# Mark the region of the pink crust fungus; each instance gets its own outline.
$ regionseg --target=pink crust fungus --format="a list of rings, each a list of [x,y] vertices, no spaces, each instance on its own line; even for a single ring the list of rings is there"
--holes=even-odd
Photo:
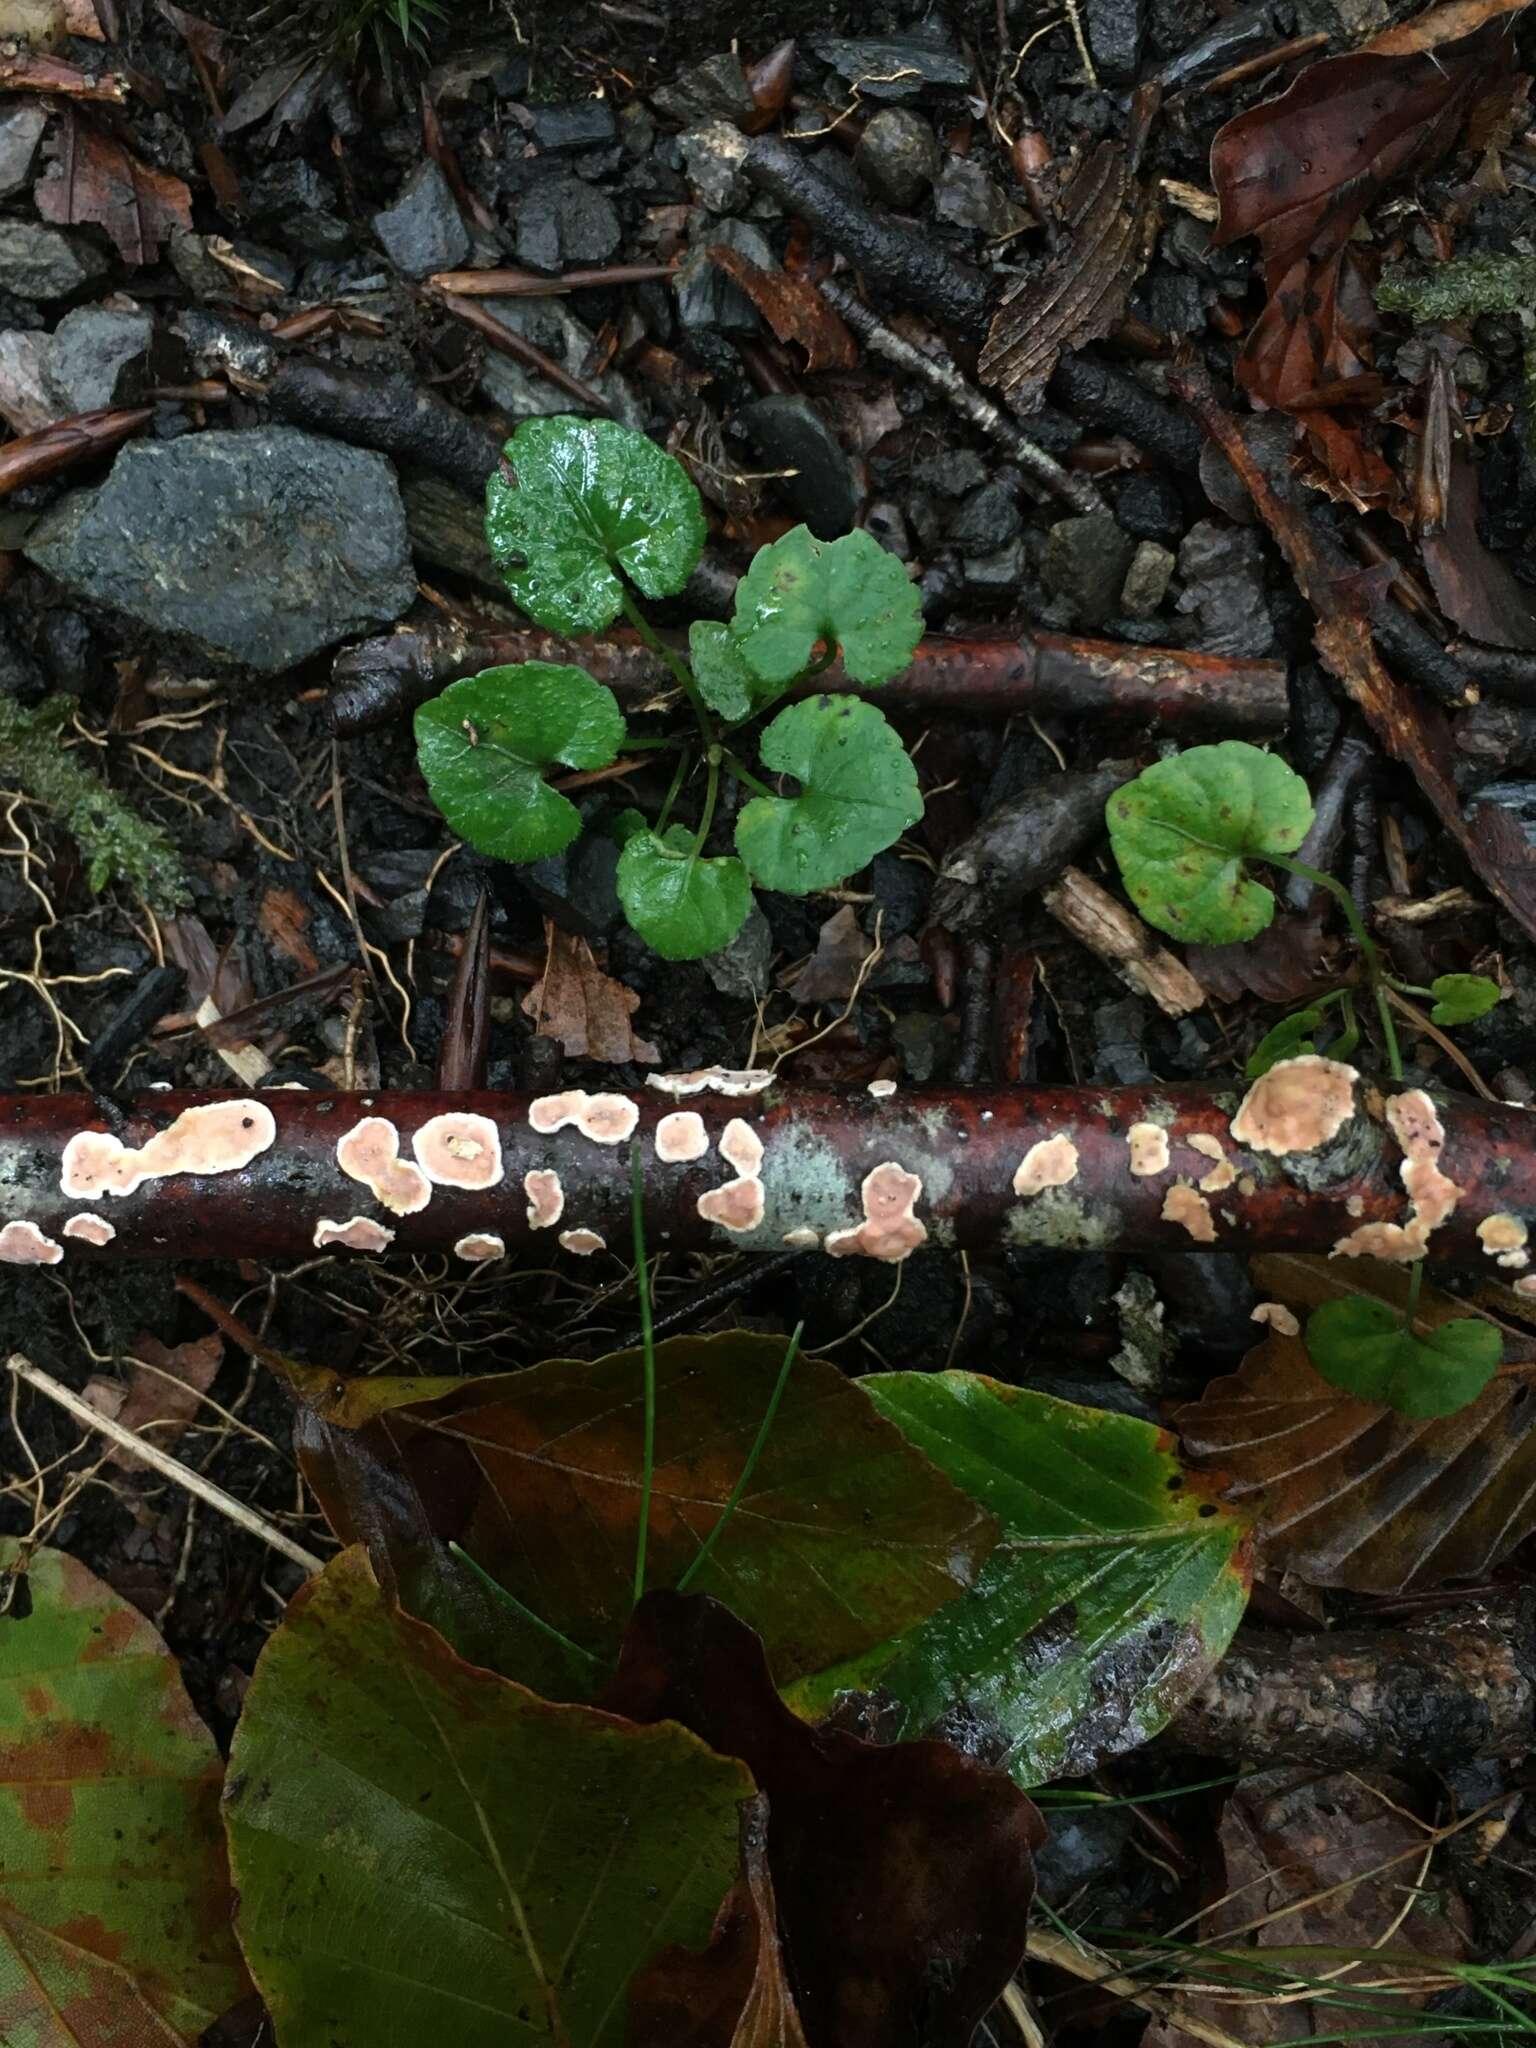
[[[1180,1224],[1196,1242],[1215,1243],[1216,1231],[1209,1205],[1204,1196],[1186,1183],[1179,1182],[1167,1191],[1160,1214],[1164,1222]]]
[[[1211,1134],[1198,1132],[1190,1134],[1187,1142],[1193,1150],[1217,1163],[1201,1178],[1198,1184],[1201,1191],[1207,1194],[1221,1192],[1232,1186],[1237,1177],[1235,1168],[1227,1157],[1219,1140]]]
[[[1525,1223],[1513,1215],[1504,1213],[1486,1217],[1478,1224],[1476,1234],[1486,1253],[1495,1258],[1500,1266],[1507,1269],[1523,1267],[1529,1263],[1528,1243],[1528,1229]]]
[[[553,1227],[560,1220],[564,1207],[564,1193],[558,1173],[548,1170],[532,1170],[524,1175],[524,1188],[527,1199],[527,1219],[530,1229],[537,1230]]]
[[[385,1251],[394,1239],[396,1232],[372,1219],[361,1216],[354,1216],[343,1223],[324,1218],[317,1222],[313,1241],[318,1249],[334,1245],[363,1253],[379,1253]]]
[[[760,1176],[764,1152],[761,1140],[749,1124],[742,1118],[732,1118],[727,1124],[719,1142],[719,1152],[735,1169],[739,1177],[748,1179]]]
[[[736,1180],[705,1192],[697,1201],[697,1212],[703,1220],[740,1234],[756,1229],[762,1222],[765,1211],[765,1198],[760,1176],[764,1150],[760,1137],[743,1118],[731,1118],[718,1142],[721,1154],[736,1171]]]
[[[86,1130],[74,1134],[63,1149],[61,1191],[73,1199],[132,1195],[145,1181],[183,1174],[208,1175],[243,1169],[276,1140],[276,1124],[269,1106],[255,1100],[237,1099],[194,1106],[182,1112],[167,1128],[152,1135],[141,1148],[127,1147],[109,1132]]]
[[[708,1151],[709,1139],[702,1117],[696,1111],[674,1111],[663,1116],[655,1127],[654,1140],[656,1156],[665,1163],[686,1163],[702,1157]]]
[[[579,1256],[589,1256],[606,1248],[603,1237],[590,1229],[579,1228],[560,1232],[558,1242],[563,1249]]]
[[[399,1157],[399,1132],[391,1120],[380,1116],[367,1116],[340,1138],[336,1150],[337,1165],[346,1176],[367,1186],[381,1205],[400,1217],[418,1212],[426,1207],[431,1198],[431,1184],[421,1169]]]
[[[782,1241],[788,1247],[794,1249],[814,1249],[820,1244],[818,1233],[808,1226],[798,1226],[785,1232]]]
[[[529,1124],[539,1135],[552,1135],[569,1123],[592,1142],[611,1145],[620,1143],[631,1136],[639,1120],[639,1106],[629,1097],[616,1094],[589,1094],[583,1090],[569,1090],[555,1095],[535,1098],[529,1109]]]
[[[871,1097],[878,1099],[886,1099],[897,1093],[897,1081],[890,1078],[877,1078],[867,1083],[867,1091]]]
[[[1266,1301],[1258,1303],[1251,1313],[1251,1320],[1267,1326],[1277,1334],[1287,1337],[1297,1337],[1300,1333],[1300,1324],[1294,1313],[1284,1304]]]
[[[1129,1170],[1134,1177],[1147,1177],[1165,1172],[1169,1165],[1169,1144],[1166,1131],[1162,1126],[1149,1122],[1137,1122],[1130,1127],[1126,1135],[1130,1153]]]
[[[752,1096],[764,1091],[774,1080],[774,1071],[761,1069],[731,1070],[717,1065],[687,1072],[647,1075],[647,1085],[660,1092],[675,1097],[684,1097],[707,1091],[737,1098]]]
[[[877,1166],[864,1179],[861,1190],[865,1221],[856,1228],[828,1233],[824,1248],[831,1257],[861,1255],[888,1262],[902,1261],[925,1242],[928,1233],[914,1211],[924,1183],[892,1160]]]
[[[455,1255],[466,1262],[477,1263],[500,1259],[505,1254],[505,1244],[501,1237],[493,1233],[470,1233],[458,1239],[453,1248]]]
[[[1280,1157],[1293,1153],[1313,1151],[1333,1139],[1355,1113],[1355,1068],[1311,1053],[1278,1062],[1253,1084],[1232,1120],[1230,1130],[1234,1140],[1252,1150]]]
[[[1350,1233],[1334,1245],[1330,1256],[1374,1256],[1406,1263],[1425,1257],[1431,1234],[1453,1214],[1463,1190],[1440,1170],[1439,1159],[1446,1137],[1432,1099],[1422,1090],[1409,1090],[1387,1101],[1385,1117],[1404,1154],[1399,1174],[1411,1203],[1408,1223],[1367,1223]]]
[[[63,1259],[63,1246],[45,1236],[35,1223],[27,1220],[9,1221],[0,1231],[0,1263],[23,1265],[56,1265]]]
[[[1078,1175],[1079,1157],[1076,1146],[1066,1133],[1058,1133],[1031,1146],[1014,1175],[1012,1186],[1015,1194],[1022,1197],[1035,1196],[1044,1190],[1069,1184]]]
[[[477,1192],[500,1183],[503,1173],[500,1139],[494,1122],[480,1114],[448,1112],[431,1118],[413,1134],[412,1149],[423,1171],[432,1183]]]
[[[1513,1283],[1514,1291],[1518,1294],[1526,1296],[1536,1295],[1536,1274],[1522,1276]]]
[[[67,1238],[81,1241],[99,1248],[113,1240],[117,1234],[114,1226],[105,1218],[94,1212],[86,1211],[71,1217],[63,1225],[63,1235]]]

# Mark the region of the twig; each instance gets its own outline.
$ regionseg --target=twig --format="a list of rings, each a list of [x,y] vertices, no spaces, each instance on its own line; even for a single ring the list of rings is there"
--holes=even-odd
[[[1066,470],[1054,457],[1026,436],[950,362],[936,358],[903,338],[882,321],[849,285],[830,278],[820,283],[821,294],[870,348],[944,395],[953,407],[1006,450],[1015,462],[1047,490],[1069,502],[1079,513],[1088,515],[1106,512],[1106,503],[1091,482]]]
[[[434,274],[428,280],[429,285],[440,292],[468,298],[524,296],[554,296],[581,289],[627,285],[673,278],[678,268],[677,264],[657,262],[613,265],[571,271],[552,277],[514,268],[448,271]]]
[[[1244,2048],[1237,2038],[1225,2030],[1195,2016],[1173,2001],[1142,1988],[1130,1977],[1104,1973],[1104,1959],[1061,1934],[1047,1929],[1033,1928],[1027,1933],[1027,1955],[1037,1960],[1047,1962],[1093,1984],[1099,1990],[1121,1998],[1169,2022],[1209,2048]]]
[[[17,1352],[7,1359],[7,1371],[57,1404],[85,1427],[109,1438],[144,1464],[181,1487],[311,1574],[323,1570],[323,1560],[288,1537],[258,1514],[197,1472],[100,1412]]]
[[[445,291],[443,302],[448,311],[465,324],[482,333],[492,346],[528,367],[584,406],[606,417],[613,417],[612,406],[596,392],[474,300]]]

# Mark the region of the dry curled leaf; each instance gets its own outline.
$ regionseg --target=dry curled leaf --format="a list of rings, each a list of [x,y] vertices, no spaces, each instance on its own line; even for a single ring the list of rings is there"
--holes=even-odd
[[[164,1449],[174,1442],[195,1415],[201,1399],[218,1373],[224,1354],[223,1338],[216,1331],[204,1338],[168,1348],[146,1332],[135,1341],[131,1375],[120,1403],[110,1409],[123,1427]],[[114,1445],[107,1453],[107,1462],[128,1469],[137,1469],[141,1462],[131,1450]],[[103,1386],[120,1392],[115,1382],[108,1382]]]
[[[781,978],[780,984],[797,1003],[814,1004],[846,1001],[852,994],[873,945],[860,926],[854,906],[845,904],[821,926],[815,952],[790,974]]]
[[[1186,963],[1209,994],[1218,1001],[1232,1002],[1251,992],[1265,1002],[1289,1003],[1317,994],[1338,982],[1338,975],[1329,973],[1325,957],[1330,950],[1323,909],[1319,906],[1302,915],[1280,914],[1255,940],[1227,945],[1190,945],[1185,950]]]
[[[155,261],[174,227],[192,228],[191,192],[184,182],[170,173],[146,166],[114,138],[83,120],[72,108],[65,108],[52,150],[53,162],[34,190],[38,212],[47,220],[66,226],[93,223],[105,228],[127,265],[138,267]]]
[[[737,250],[721,243],[708,247],[708,259],[731,279],[768,323],[780,342],[793,342],[805,352],[807,372],[854,367],[858,359],[854,337],[808,277],[762,269]]]
[[[1461,444],[1451,454],[1444,503],[1444,530],[1425,536],[1421,543],[1422,560],[1442,610],[1471,638],[1492,646],[1536,650],[1536,594],[1513,574],[1504,561],[1485,546],[1478,531],[1478,469]]]
[[[655,1046],[634,1034],[631,1022],[641,997],[599,968],[589,944],[557,926],[546,925],[548,946],[545,972],[523,1001],[523,1012],[534,1020],[536,1034],[558,1039],[568,1055],[612,1063],[656,1064],[661,1056]]]

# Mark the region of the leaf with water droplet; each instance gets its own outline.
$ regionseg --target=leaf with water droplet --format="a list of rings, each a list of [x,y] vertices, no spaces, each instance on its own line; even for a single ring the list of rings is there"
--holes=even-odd
[[[819,641],[840,650],[846,675],[866,685],[885,683],[909,665],[923,629],[919,595],[900,560],[861,529],[828,542],[815,539],[803,524],[759,551],[737,588],[732,633],[750,667],[764,683],[781,688],[805,670]]]
[[[743,808],[736,825],[736,849],[762,885],[796,895],[834,886],[893,843],[924,814],[915,769],[896,732],[874,706],[854,698],[822,696],[789,706],[768,725],[761,738],[761,760],[768,771],[797,777],[804,789],[795,797],[755,797]]]

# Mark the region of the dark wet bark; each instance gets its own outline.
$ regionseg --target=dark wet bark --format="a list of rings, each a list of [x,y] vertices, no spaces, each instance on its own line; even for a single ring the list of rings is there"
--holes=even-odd
[[[399,373],[341,369],[309,356],[284,359],[266,393],[273,410],[287,421],[421,465],[478,497],[500,454],[501,439],[480,422],[471,419],[410,377]]]
[[[932,916],[956,933],[983,933],[996,929],[997,922],[1027,896],[1053,880],[1095,840],[1103,836],[1105,806],[1111,794],[1134,773],[1134,765],[1111,764],[1097,771],[1061,774],[1029,788],[985,816],[976,830],[947,855],[932,898]]]

